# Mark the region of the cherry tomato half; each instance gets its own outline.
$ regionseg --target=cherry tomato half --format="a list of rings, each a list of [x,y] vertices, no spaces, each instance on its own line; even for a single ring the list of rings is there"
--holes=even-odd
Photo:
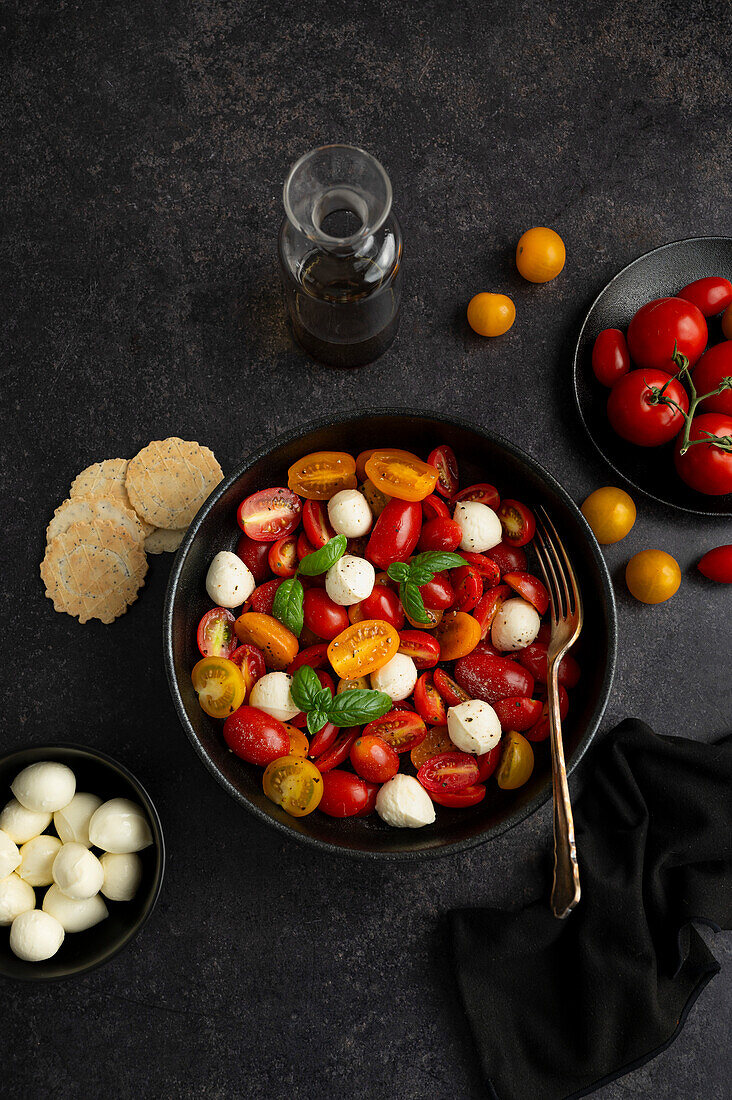
[[[316,548],[310,542],[304,530],[298,534],[297,541],[297,552],[298,560],[301,561],[305,557],[315,552]]]
[[[328,657],[331,665],[339,678],[352,679],[375,672],[389,661],[399,650],[399,634],[390,624],[377,620],[365,620],[351,625],[331,641],[328,648]]]
[[[619,379],[610,392],[607,404],[608,419],[615,432],[624,439],[638,446],[653,447],[667,443],[677,435],[684,425],[684,418],[680,410],[656,399],[665,386],[664,394],[687,413],[689,405],[687,393],[680,381],[663,371],[657,369],[647,368],[632,371]]]
[[[503,750],[502,739],[490,750],[486,753],[479,755],[476,759],[479,771],[479,782],[482,783],[492,775],[497,768],[500,761]]]
[[[503,540],[516,547],[521,547],[530,542],[534,535],[536,525],[534,516],[530,509],[519,501],[511,499],[503,499],[497,511],[503,530]]]
[[[532,742],[539,742],[545,740],[549,737],[550,732],[549,708],[548,703],[545,699],[542,704],[542,709],[541,714],[537,722],[527,730],[522,731],[527,739]],[[559,685],[559,697],[560,717],[563,722],[566,717],[569,709],[569,697],[564,687]]]
[[[668,297],[654,300],[639,308],[628,326],[627,339],[631,359],[638,368],[653,368],[674,374],[677,370],[672,358],[675,344],[678,352],[686,356],[693,367],[706,346],[708,336],[707,325],[702,313],[695,305],[680,298]]]
[[[497,700],[494,706],[495,711],[503,730],[512,729],[521,732],[528,730],[538,722],[542,713],[542,701],[525,697],[514,697]]]
[[[697,567],[702,574],[709,579],[718,583],[732,584],[732,544],[727,544],[715,548],[705,553],[699,561]]]
[[[379,787],[375,784],[369,783],[357,776],[345,771],[335,769],[327,772],[322,778],[323,786],[323,796],[320,802],[320,809],[329,816],[340,818],[355,816],[366,816],[373,812]]]
[[[398,595],[390,588],[380,585],[374,585],[371,594],[362,601],[359,606],[362,619],[380,619],[388,623],[396,629],[401,630],[405,623],[404,613]]]
[[[245,701],[247,700],[253,686],[266,673],[266,668],[263,655],[259,649],[253,645],[245,643],[239,645],[229,657],[241,671],[245,689]]]
[[[288,723],[284,723],[290,742],[289,755],[293,755],[305,758],[309,755],[309,742],[307,737],[302,730]]]
[[[330,523],[326,504],[320,500],[308,499],[303,506],[303,528],[308,541],[314,549],[322,548],[336,533]]]
[[[304,624],[319,637],[329,641],[348,628],[349,622],[347,609],[333,601],[324,589],[316,588],[309,588],[304,595]]]
[[[292,534],[281,538],[271,544],[268,556],[269,565],[273,573],[282,578],[289,578],[294,577],[298,567],[297,540]]]
[[[420,591],[426,611],[443,610],[452,606],[455,602],[456,595],[451,582],[445,573],[437,573],[432,580],[420,587]],[[453,572],[459,573],[460,569]]]
[[[262,651],[267,668],[283,672],[294,659],[299,649],[298,640],[291,631],[271,615],[254,612],[245,612],[235,621],[235,631],[241,642],[252,644]]]
[[[425,738],[427,730],[424,722],[418,714],[407,710],[393,710],[367,724],[364,729],[364,735],[376,734],[398,753],[409,752]]]
[[[370,782],[379,783],[385,783],[399,771],[399,757],[395,750],[376,734],[363,734],[353,742],[350,752],[350,758],[353,768],[360,777]]]
[[[249,610],[263,614],[271,615],[276,592],[282,582],[282,578],[274,578],[267,581],[255,588],[245,606],[247,611]]]
[[[278,487],[258,491],[241,502],[237,511],[237,522],[246,535],[252,539],[264,542],[273,542],[280,538],[293,532],[299,524],[302,510],[301,500],[288,488]]]
[[[296,670],[304,665],[307,665],[315,670],[322,669],[328,664],[327,651],[327,642],[321,642],[301,650],[293,660],[286,670],[289,675],[293,675]]]
[[[223,737],[228,747],[238,756],[249,763],[264,767],[274,760],[290,753],[290,739],[286,725],[272,716],[254,707],[243,705],[227,718],[223,727]]]
[[[418,503],[393,499],[389,502],[373,527],[366,549],[366,557],[381,569],[387,569],[390,564],[397,561],[406,561],[416,547],[420,534],[422,522],[422,509]]]
[[[534,679],[526,669],[511,659],[473,652],[457,662],[454,671],[457,682],[471,699],[480,699],[493,705],[497,700],[519,696],[533,696]]]
[[[549,594],[543,582],[533,575],[525,572],[505,573],[502,580],[508,585],[522,598],[533,605],[540,616],[546,614],[549,604]]]
[[[446,445],[441,445],[434,449],[428,457],[427,462],[438,471],[438,479],[435,488],[437,492],[448,499],[452,498],[458,489],[458,466],[456,457],[452,449]]]
[[[462,530],[458,523],[447,517],[436,517],[427,521],[422,528],[418,545],[420,552],[429,551],[443,551],[452,552],[456,551],[462,539]]]
[[[450,575],[452,584],[454,588],[454,595],[451,603],[455,611],[461,611],[466,612],[471,610],[475,607],[483,593],[483,583],[481,575],[474,566],[467,564],[450,571]]]
[[[456,706],[460,703],[468,700],[469,696],[451,677],[440,668],[435,668],[433,675],[433,679],[434,685],[442,698],[448,707]]]
[[[520,547],[511,545],[505,541],[485,552],[485,556],[494,561],[498,566],[502,574],[506,572],[521,572],[527,570],[527,558],[525,552]]]
[[[417,779],[429,794],[460,790],[473,785],[479,781],[479,769],[474,757],[460,751],[451,751],[434,756],[419,768]]]
[[[309,751],[308,755],[314,759],[327,753],[337,740],[341,732],[339,728],[332,723],[326,723],[311,739]]]
[[[296,755],[289,754],[268,764],[263,777],[263,787],[265,795],[274,803],[281,806],[290,816],[301,817],[314,811],[322,801],[324,790],[323,778],[316,767],[308,760]]]
[[[534,754],[530,742],[521,734],[515,731],[508,731],[502,740],[503,749],[499,766],[496,775],[498,786],[503,789],[513,790],[525,784],[532,774],[534,765]]]
[[[447,504],[439,495],[432,494],[421,501],[422,510],[424,521],[428,522],[433,519],[438,518],[450,519],[450,512]]]
[[[478,602],[473,611],[473,616],[480,628],[480,641],[484,641],[489,635],[493,620],[504,602],[511,594],[511,588],[505,584],[500,584],[495,587],[488,589]]]
[[[434,685],[432,673],[428,671],[423,673],[418,679],[413,692],[414,705],[417,712],[426,724],[433,726],[445,725],[447,721],[447,712],[444,701],[438,692]]]
[[[200,653],[205,657],[221,657],[230,658],[238,643],[233,627],[235,619],[230,610],[216,606],[204,614],[199,623],[197,631],[197,642]]]
[[[194,689],[197,693],[199,704],[206,714],[214,718],[226,718],[240,708],[244,701],[245,689],[241,672],[237,665],[226,657],[203,657],[194,667],[191,676]]]
[[[690,441],[717,438],[729,449],[723,450],[709,442],[701,442],[690,447],[684,455],[680,455],[681,439],[677,443],[675,451],[675,463],[678,474],[691,488],[708,495],[721,495],[732,492],[732,417],[716,413],[704,413],[694,417],[690,432]]]
[[[314,759],[315,765],[322,774],[337,767],[348,759],[353,745],[360,732],[359,727],[342,730],[332,746]]]
[[[484,799],[486,791],[485,785],[476,784],[459,790],[431,792],[430,797],[432,801],[445,807],[454,808],[464,808],[478,804]]]
[[[614,328],[609,328],[600,332],[595,341],[592,353],[592,368],[596,378],[603,386],[610,387],[621,377],[630,370],[630,357],[625,336],[621,330]]]
[[[679,292],[678,297],[690,302],[698,308],[705,318],[713,317],[725,310],[732,301],[732,283],[728,278],[711,276],[699,279],[687,285]]]
[[[732,377],[732,340],[727,340],[707,350],[701,357],[693,371],[693,381],[698,394],[701,395],[716,390],[725,378]],[[728,388],[701,403],[700,408],[705,412],[715,412],[732,416],[732,388]]]
[[[388,496],[411,502],[419,502],[434,492],[438,479],[438,470],[409,453],[391,450],[376,450],[366,462],[365,468],[368,478],[376,488]]]
[[[462,490],[455,494],[453,498],[453,504],[463,501],[482,503],[494,510],[498,509],[500,502],[500,496],[495,486],[489,483],[477,483]]]
[[[489,588],[499,585],[501,578],[501,570],[495,561],[484,554],[467,551],[460,551],[460,555],[473,569],[479,576],[483,583],[483,588]]]
[[[322,451],[309,454],[295,462],[288,470],[288,487],[295,493],[304,498],[316,500],[329,500],[340,490],[356,488],[357,482],[355,474],[356,464],[352,456],[345,452]]]
[[[441,659],[448,661],[465,657],[473,651],[481,639],[481,627],[478,621],[471,615],[463,611],[450,611],[445,614],[441,622],[436,629],[436,637],[440,645]]]
[[[449,737],[446,724],[429,728],[423,741],[410,751],[410,758],[413,765],[417,770],[425,763],[433,757],[442,753],[456,751],[456,747]]]
[[[250,570],[257,584],[260,584],[270,576],[270,570],[268,557],[270,544],[266,542],[259,542],[252,539],[246,534],[241,534],[236,549],[236,554]]]
[[[424,631],[418,630],[403,630],[400,634],[400,641],[399,652],[411,657],[418,670],[433,668],[440,659],[440,645],[436,638]]]

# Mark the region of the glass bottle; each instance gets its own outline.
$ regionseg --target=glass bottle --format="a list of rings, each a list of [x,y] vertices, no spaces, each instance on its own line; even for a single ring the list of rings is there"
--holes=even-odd
[[[345,145],[327,145],[308,152],[293,165],[284,184],[283,197],[286,214],[279,235],[279,259],[285,295],[295,337],[308,353],[325,364],[342,367],[359,366],[374,360],[390,346],[398,329],[402,274],[402,232],[392,208],[391,183],[382,165],[363,149]]]

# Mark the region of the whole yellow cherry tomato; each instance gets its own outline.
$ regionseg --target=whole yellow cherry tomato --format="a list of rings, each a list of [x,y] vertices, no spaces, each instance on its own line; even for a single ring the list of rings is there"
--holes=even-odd
[[[316,809],[321,800],[323,792],[323,783],[321,774],[312,762],[297,755],[292,754],[272,760],[264,772],[263,781],[264,793],[270,800],[279,805],[291,816],[299,817],[307,815]]]
[[[672,597],[680,587],[681,573],[679,565],[673,557],[664,551],[653,549],[646,549],[633,556],[626,565],[626,583],[632,595],[641,602],[648,604],[656,604],[664,602]]]
[[[516,264],[521,275],[528,281],[534,283],[544,283],[556,278],[563,268],[566,260],[566,251],[562,239],[554,230],[544,227],[534,227],[523,234],[518,243],[516,253]]]
[[[598,542],[603,545],[613,544],[627,536],[636,521],[636,506],[628,493],[617,487],[606,486],[591,493],[582,505],[581,509]]]
[[[732,340],[732,303],[725,310],[722,316],[721,322],[722,332],[726,339]]]
[[[503,738],[503,745],[501,759],[496,774],[497,783],[500,788],[510,790],[516,789],[526,783],[532,774],[534,765],[534,753],[530,742],[517,731],[508,731]]]
[[[473,297],[468,305],[467,312],[467,319],[471,328],[479,335],[495,337],[505,334],[515,322],[516,310],[513,302],[507,295],[485,292],[480,292]]]
[[[239,667],[230,659],[219,657],[206,657],[197,662],[192,671],[191,677],[193,686],[198,695],[199,704],[206,714],[214,718],[226,718],[242,706],[245,696],[245,684]]]

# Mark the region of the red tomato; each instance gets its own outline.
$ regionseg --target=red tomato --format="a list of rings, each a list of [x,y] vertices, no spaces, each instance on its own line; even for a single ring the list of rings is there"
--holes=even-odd
[[[725,378],[732,378],[732,340],[727,340],[707,350],[699,360],[693,372],[693,382],[698,394],[702,395],[717,389]],[[705,412],[715,412],[732,416],[732,386],[713,397],[707,398],[699,407]]]
[[[462,539],[462,530],[458,524],[450,518],[442,517],[437,517],[426,522],[422,529],[418,545],[419,551],[443,551],[452,552],[456,551]]]
[[[400,644],[398,652],[411,657],[417,669],[433,668],[440,659],[440,644],[434,636],[426,632],[418,630],[405,630],[400,632]]]
[[[732,282],[726,278],[713,276],[699,279],[689,284],[679,292],[678,297],[690,302],[698,308],[705,318],[713,317],[722,312],[732,301]]]
[[[628,327],[627,340],[631,359],[638,368],[652,368],[674,373],[677,369],[672,359],[675,343],[679,352],[687,357],[691,365],[695,363],[706,346],[708,335],[706,322],[702,313],[696,306],[680,298],[666,297],[651,301],[637,311]]]
[[[479,624],[481,629],[481,641],[485,640],[489,634],[492,623],[503,602],[512,594],[509,585],[499,584],[498,586],[488,589],[480,599],[473,610],[473,616]]]
[[[486,790],[482,784],[476,784],[459,790],[451,791],[431,792],[430,797],[433,802],[446,807],[455,808],[463,808],[475,805],[482,801],[485,796]]]
[[[255,540],[266,542],[273,542],[280,538],[293,532],[299,524],[302,511],[302,504],[300,498],[288,488],[279,487],[258,491],[241,502],[237,511],[237,522],[246,535]]]
[[[433,757],[419,768],[417,776],[419,782],[430,794],[462,790],[477,783],[479,779],[479,769],[474,757],[462,752],[457,751],[441,753]]]
[[[501,570],[495,561],[484,554],[477,553],[466,551],[461,551],[460,554],[465,560],[479,575],[482,580],[484,589],[493,587],[499,584],[501,579]]]
[[[378,736],[373,734],[358,736],[350,749],[350,758],[352,766],[359,776],[367,781],[381,784],[393,777],[399,770],[399,757],[395,750]]]
[[[431,452],[426,462],[438,470],[438,479],[436,487],[436,491],[444,497],[451,498],[458,490],[458,468],[456,456],[451,448],[446,445],[441,445]]]
[[[322,548],[336,533],[329,522],[326,502],[315,500],[306,500],[303,509],[302,519],[305,536],[314,549]]]
[[[382,585],[375,585],[370,595],[359,604],[364,619],[381,619],[399,630],[404,626],[405,619],[403,610],[398,596],[392,589]]]
[[[270,715],[256,708],[244,705],[226,719],[223,726],[223,737],[228,747],[239,757],[250,763],[264,767],[273,760],[289,754],[290,748],[289,736],[284,724]]]
[[[301,531],[298,536],[297,541],[297,556],[300,561],[305,557],[315,552],[315,548],[308,539],[304,531]]]
[[[340,733],[340,728],[331,723],[327,723],[311,739],[309,751],[308,755],[312,758],[324,755],[334,744],[337,740]],[[290,721],[295,724],[294,720]]]
[[[592,369],[598,381],[606,387],[611,387],[617,379],[628,372],[630,368],[630,357],[625,336],[621,330],[610,328],[600,332],[595,341],[592,353]]]
[[[535,680],[526,669],[511,659],[474,652],[457,660],[454,671],[457,682],[471,699],[481,699],[491,704],[501,699],[519,696],[532,697]]]
[[[482,503],[494,510],[498,509],[500,502],[500,497],[496,487],[489,483],[478,483],[462,490],[455,494],[452,501],[454,505],[460,501],[469,501]]]
[[[327,649],[327,642],[322,642],[301,650],[287,668],[287,673],[292,676],[296,670],[305,664],[314,669],[323,669],[328,664]]]
[[[681,439],[677,443],[675,453],[675,463],[677,471],[681,477],[691,488],[708,495],[721,495],[732,492],[732,417],[716,413],[705,413],[694,417],[690,432],[690,440],[694,440],[715,437],[721,441],[725,441],[726,451],[710,443],[703,442],[690,447],[684,455],[680,455]]]
[[[441,668],[435,668],[433,675],[433,679],[434,685],[448,708],[454,706],[469,699],[469,695],[446,673]]]
[[[268,557],[269,553],[269,542],[258,542],[250,538],[245,534],[241,534],[236,549],[236,554],[250,570],[255,580],[259,584],[266,580],[270,574],[270,570]]]
[[[422,596],[425,608],[432,610],[443,610],[452,606],[455,600],[455,594],[451,582],[444,573],[438,573],[426,584],[419,587]]]
[[[549,604],[549,594],[543,582],[531,574],[520,571],[520,573],[506,573],[503,578],[504,582],[508,585],[521,597],[533,605],[540,616],[546,615]]]
[[[476,759],[479,771],[479,782],[482,783],[496,771],[502,755],[503,747],[502,741],[500,741],[489,752],[479,755]]]
[[[452,605],[454,610],[469,612],[475,607],[483,593],[483,581],[477,570],[471,565],[465,565],[451,571],[451,579],[454,586],[454,599]]]
[[[505,540],[496,546],[486,551],[485,555],[497,564],[502,574],[506,572],[522,572],[527,570],[527,560],[526,553],[519,547],[510,545]]]
[[[248,602],[248,608],[254,612],[271,615],[275,595],[278,588],[282,581],[281,577],[266,582],[255,588]]]
[[[365,816],[373,812],[379,787],[348,772],[336,769],[326,772],[323,776],[323,794],[318,808],[329,816],[340,818],[355,816]]]
[[[314,669],[323,689],[326,687],[332,692],[330,693],[335,694],[335,686],[333,678],[329,672],[322,668]]]
[[[199,650],[203,657],[220,657],[229,658],[238,645],[238,640],[234,631],[235,616],[227,609],[220,607],[215,607],[204,614],[199,623],[197,631],[197,642]]]
[[[493,705],[503,730],[514,730],[518,732],[524,732],[532,727],[541,718],[542,708],[541,701],[525,697],[514,697],[499,700]]]
[[[393,497],[386,506],[374,525],[366,550],[366,557],[382,569],[387,569],[390,564],[397,561],[405,561],[414,551],[420,535],[422,520],[422,509],[419,502],[408,502]]]
[[[343,730],[331,747],[315,758],[314,762],[321,774],[331,770],[337,767],[348,759],[352,747],[360,731],[359,727]]]
[[[434,685],[432,673],[428,671],[423,673],[418,679],[413,692],[414,705],[418,714],[427,724],[433,726],[447,724],[447,711],[443,700]]]
[[[450,512],[445,501],[435,494],[431,494],[421,502],[424,521],[427,522],[435,518],[450,518]]]
[[[705,577],[715,582],[732,584],[732,544],[727,544],[715,548],[705,553],[698,563],[698,568]]]
[[[297,569],[298,561],[296,547],[296,538],[292,535],[288,535],[270,544],[268,558],[271,571],[281,578],[289,578],[294,577]]]
[[[547,645],[536,641],[516,654],[516,658],[521,665],[529,671],[537,683],[545,684],[547,680]],[[558,669],[558,677],[559,683],[567,688],[571,688],[576,685],[580,677],[580,667],[576,659],[567,652],[560,662]]]
[[[516,547],[521,547],[530,542],[534,535],[536,525],[534,516],[530,509],[519,501],[511,499],[504,499],[498,509],[498,514],[503,530],[503,540]]]
[[[374,734],[378,736],[394,749],[398,753],[409,752],[425,738],[427,730],[424,722],[419,715],[411,711],[400,709],[391,711],[367,724],[363,731],[364,735]]]
[[[544,740],[549,737],[550,731],[548,702],[544,700],[543,704],[541,716],[534,726],[524,732],[524,736],[528,741],[537,742]],[[560,715],[562,722],[566,718],[569,707],[569,699],[566,690],[560,684],[559,689],[559,697]]]
[[[320,588],[311,588],[306,591],[304,597],[304,624],[319,637],[329,640],[333,639],[350,625],[346,608],[337,604],[330,598],[325,590]]]
[[[253,686],[267,672],[263,654],[256,646],[250,643],[241,643],[229,657],[239,668],[242,674],[245,688],[245,701],[247,700]]]
[[[647,368],[633,371],[619,379],[610,392],[607,404],[607,414],[614,431],[624,439],[639,446],[654,447],[668,442],[675,437],[684,426],[684,418],[678,409],[653,399],[665,385],[665,395],[674,401],[687,413],[689,405],[687,393],[680,381],[672,379],[671,375],[657,369]]]

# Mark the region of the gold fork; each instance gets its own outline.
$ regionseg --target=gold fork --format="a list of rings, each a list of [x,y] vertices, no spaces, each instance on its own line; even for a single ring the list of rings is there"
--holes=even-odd
[[[550,906],[556,918],[564,919],[580,900],[581,893],[573,817],[569,793],[562,735],[558,683],[559,662],[577,639],[582,629],[583,617],[581,598],[575,574],[563,544],[546,510],[540,506],[535,540],[535,549],[549,594],[551,617],[551,633],[548,649],[547,681],[551,746],[554,817],[554,877]]]

